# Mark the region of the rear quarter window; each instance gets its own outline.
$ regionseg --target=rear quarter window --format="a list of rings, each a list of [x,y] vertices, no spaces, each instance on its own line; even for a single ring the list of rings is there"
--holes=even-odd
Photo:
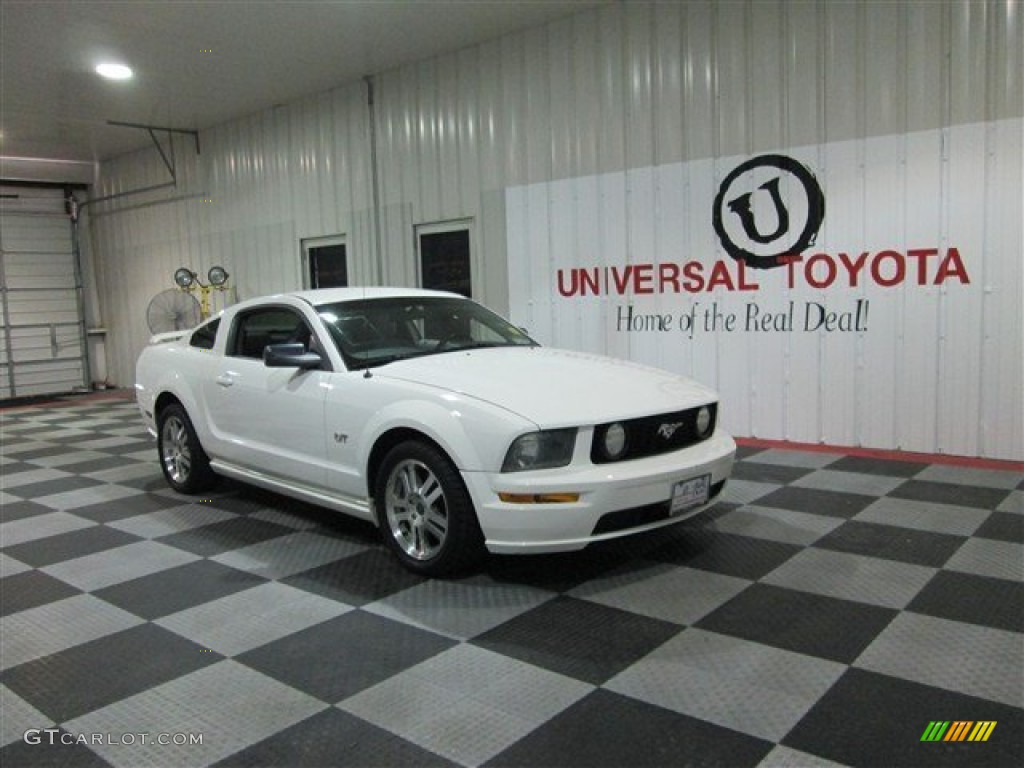
[[[220,318],[217,318],[196,329],[192,334],[189,342],[190,346],[208,350],[213,348],[220,322]]]

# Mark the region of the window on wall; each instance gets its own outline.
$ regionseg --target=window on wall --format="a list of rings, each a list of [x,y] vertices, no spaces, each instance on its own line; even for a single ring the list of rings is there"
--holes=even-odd
[[[303,283],[306,288],[348,287],[347,248],[344,236],[340,235],[326,238],[311,238],[302,241],[303,257]]]
[[[428,289],[449,291],[468,297],[472,296],[470,229],[468,220],[418,226],[416,230],[419,254],[421,286]]]

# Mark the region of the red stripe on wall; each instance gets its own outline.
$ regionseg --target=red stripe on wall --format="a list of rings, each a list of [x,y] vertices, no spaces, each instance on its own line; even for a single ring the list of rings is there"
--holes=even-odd
[[[737,444],[746,447],[842,454],[868,458],[874,458],[885,460],[948,465],[1024,473],[1024,461],[1001,460],[938,454],[933,454],[818,444],[802,443],[754,438],[735,437]]]

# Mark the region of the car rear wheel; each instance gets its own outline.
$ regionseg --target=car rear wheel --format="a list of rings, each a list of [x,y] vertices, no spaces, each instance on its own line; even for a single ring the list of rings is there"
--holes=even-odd
[[[203,450],[187,413],[181,405],[175,403],[164,408],[160,413],[158,419],[158,452],[162,471],[168,484],[175,490],[182,493],[193,494],[201,492],[211,487],[217,478],[210,467],[209,459]]]
[[[446,456],[431,445],[416,441],[409,441],[397,445],[386,455],[377,477],[375,501],[379,526],[387,544],[406,568],[421,575],[430,576],[448,576],[466,570],[479,561],[483,554],[483,539],[470,497],[457,470]]]

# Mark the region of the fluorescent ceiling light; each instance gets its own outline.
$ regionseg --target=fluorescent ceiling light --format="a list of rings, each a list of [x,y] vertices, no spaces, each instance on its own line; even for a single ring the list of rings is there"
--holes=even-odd
[[[132,69],[125,65],[111,62],[98,64],[95,71],[104,78],[115,80],[125,80],[130,79],[133,75]]]

